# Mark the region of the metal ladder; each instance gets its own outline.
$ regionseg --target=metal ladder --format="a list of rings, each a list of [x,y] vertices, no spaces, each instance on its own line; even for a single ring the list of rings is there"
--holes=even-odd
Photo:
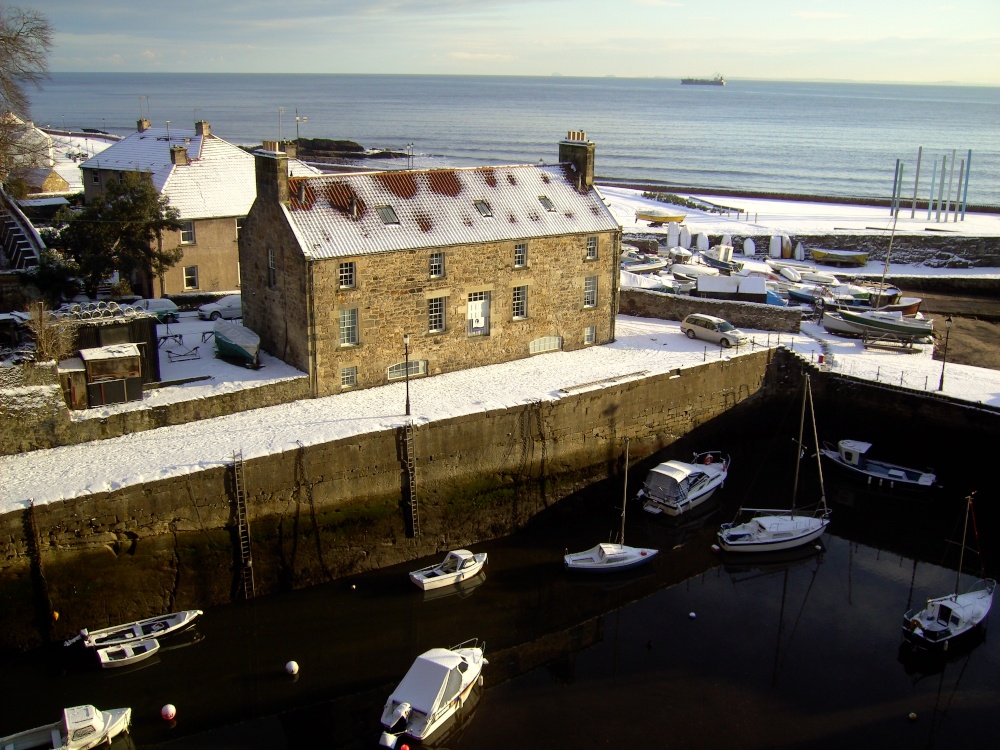
[[[234,481],[240,551],[241,573],[243,581],[245,598],[248,600],[254,597],[255,591],[252,562],[250,534],[247,513],[244,474],[244,463],[241,449],[233,454]]]
[[[411,420],[407,420],[404,426],[405,463],[407,468],[409,501],[411,512],[411,520],[412,536],[415,538],[419,536],[420,530],[417,491],[415,465],[414,434],[413,424]]]

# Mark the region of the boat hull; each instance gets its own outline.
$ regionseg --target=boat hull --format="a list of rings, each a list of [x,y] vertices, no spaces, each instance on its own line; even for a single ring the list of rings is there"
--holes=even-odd
[[[615,544],[611,545],[607,544],[597,546],[584,552],[564,555],[564,566],[567,571],[577,571],[591,573],[607,573],[618,572],[633,569],[650,563],[658,553],[656,549],[642,548],[636,548]],[[606,549],[607,554],[601,554],[601,547]]]
[[[735,525],[724,525],[717,535],[719,546],[727,552],[743,552],[752,553],[773,552],[793,549],[819,539],[825,531],[829,522],[828,518],[786,515],[767,517],[786,524],[787,530],[765,535],[754,534],[749,522],[745,524]]]
[[[156,638],[151,638],[140,641],[118,644],[97,649],[98,659],[102,668],[106,669],[124,667],[134,664],[149,658],[156,654],[161,646]]]
[[[818,263],[826,265],[857,267],[862,267],[866,265],[868,261],[868,252],[860,252],[830,250],[812,249],[811,251],[813,259]]]
[[[936,482],[936,475],[929,471],[923,471],[886,462],[867,458],[862,466],[857,466],[848,462],[839,451],[828,446],[821,449],[821,455],[835,465],[857,477],[862,478],[870,485],[875,485],[892,489],[898,487],[918,489],[927,489],[933,487]]]
[[[481,572],[487,561],[487,553],[481,553],[473,557],[474,562],[468,566],[455,571],[444,573],[435,573],[440,568],[440,564],[414,571],[409,574],[410,580],[422,590],[427,591],[447,587],[473,578]]]
[[[78,641],[82,641],[83,645],[88,648],[94,648],[114,645],[127,642],[134,642],[151,637],[160,637],[185,630],[193,625],[196,618],[202,614],[202,610],[187,610],[93,631],[83,631],[77,636],[67,641],[64,645],[69,646]]]
[[[928,600],[926,608],[919,610],[910,610],[904,614],[902,630],[904,640],[915,649],[931,651],[945,651],[968,638],[985,624],[989,614],[996,585],[995,579],[981,579],[972,590],[963,594],[951,595]]]
[[[635,221],[648,221],[655,225],[658,225],[671,222],[681,223],[686,219],[686,214],[672,214],[660,213],[653,211],[644,211],[640,210],[635,213]]]
[[[839,311],[842,319],[849,323],[860,327],[868,331],[872,331],[916,338],[932,335],[933,331],[933,321],[909,318],[896,313],[860,312],[843,309]]]

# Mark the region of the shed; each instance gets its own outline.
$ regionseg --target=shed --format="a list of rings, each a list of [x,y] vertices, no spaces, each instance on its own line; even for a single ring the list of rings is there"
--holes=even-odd
[[[88,402],[90,407],[142,399],[141,359],[138,345],[130,343],[123,343],[88,349],[81,349],[78,353],[86,371]]]

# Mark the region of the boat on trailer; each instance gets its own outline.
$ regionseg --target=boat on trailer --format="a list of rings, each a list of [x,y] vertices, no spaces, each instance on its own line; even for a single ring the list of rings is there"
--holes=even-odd
[[[244,326],[220,318],[214,325],[214,337],[218,356],[234,358],[242,361],[249,367],[256,369],[259,365],[260,338],[255,332]]]
[[[96,648],[134,641],[138,641],[153,637],[160,638],[170,634],[182,631],[192,626],[196,618],[204,613],[200,610],[186,610],[91,631],[84,629],[76,636],[64,642],[65,647],[78,642],[89,648]]]
[[[825,441],[820,453],[835,465],[865,477],[868,483],[893,488],[897,485],[914,488],[930,488],[936,484],[936,476],[932,470],[915,469],[871,458],[867,455],[873,444],[864,441],[849,439],[839,440],[836,447]]]
[[[418,656],[406,674],[387,700],[380,720],[384,729],[378,742],[382,746],[394,749],[402,736],[418,742],[424,742],[441,729],[468,700],[475,686],[482,683],[482,668],[489,662],[484,656],[484,645],[480,645],[477,639],[471,639],[451,648],[433,648]]]
[[[927,318],[908,317],[897,311],[882,311],[876,310],[860,312],[842,308],[839,312],[842,319],[849,323],[862,328],[869,332],[886,333],[904,337],[919,338],[933,335],[933,319]]]
[[[101,711],[90,705],[83,705],[64,709],[61,720],[16,734],[0,738],[0,748],[6,750],[88,750],[104,743],[110,744],[112,739],[123,732],[127,732],[131,718],[131,708],[120,708]]]

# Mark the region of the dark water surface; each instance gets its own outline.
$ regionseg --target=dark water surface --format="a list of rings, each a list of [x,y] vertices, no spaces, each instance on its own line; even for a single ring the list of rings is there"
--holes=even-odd
[[[1000,694],[1000,641],[994,635],[939,662],[900,659],[902,613],[916,603],[954,588],[957,550],[946,541],[960,538],[966,478],[955,465],[940,472],[949,489],[923,499],[869,493],[829,470],[825,476],[835,515],[822,547],[779,559],[724,558],[711,550],[714,532],[739,504],[787,505],[792,457],[787,457],[795,431],[783,422],[769,439],[754,439],[753,423],[725,428],[735,462],[728,484],[701,516],[680,524],[649,516],[633,501],[627,519],[627,543],[656,546],[662,552],[648,569],[610,577],[571,577],[561,568],[561,555],[610,537],[623,489],[620,479],[596,484],[516,536],[474,547],[491,555],[484,580],[459,592],[422,593],[409,583],[406,573],[430,560],[410,563],[317,587],[208,610],[190,635],[167,639],[153,660],[120,671],[66,667],[59,647],[23,654],[3,662],[4,699],[0,706],[0,735],[53,721],[65,705],[132,706],[133,732],[114,746],[198,748],[375,747],[381,705],[419,652],[474,637],[486,640],[485,686],[476,705],[463,712],[456,732],[437,743],[450,748],[691,747],[705,748],[993,747]],[[723,444],[722,432],[701,430],[631,470],[630,495],[654,462]],[[980,496],[977,530],[982,541],[998,538],[995,493]],[[817,473],[806,460],[800,484],[802,498],[816,498]],[[914,465],[924,465],[933,447],[913,438]],[[158,716],[164,703],[178,706],[173,727]],[[296,679],[282,671],[291,658],[301,665]]]

